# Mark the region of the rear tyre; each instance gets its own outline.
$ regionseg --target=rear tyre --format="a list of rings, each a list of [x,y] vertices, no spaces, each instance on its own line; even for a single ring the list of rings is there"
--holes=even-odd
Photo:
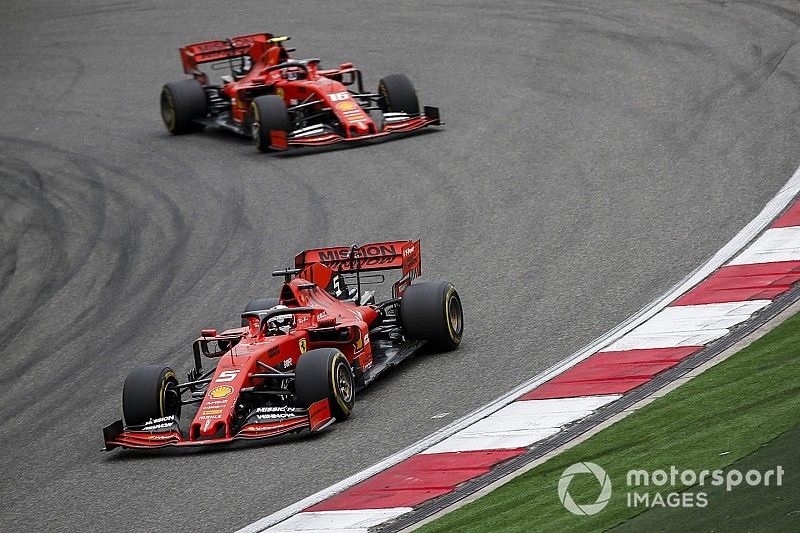
[[[150,420],[171,415],[180,416],[181,406],[177,379],[175,373],[171,368],[158,365],[148,365],[132,370],[125,380],[123,390],[123,414],[126,425],[131,426],[141,425]]]
[[[295,387],[298,403],[303,407],[308,408],[315,402],[327,398],[333,415],[339,422],[349,417],[354,406],[355,388],[355,382],[351,366],[343,354],[335,348],[322,348],[308,351],[300,356],[295,371]]]
[[[383,98],[382,110],[392,112],[402,112],[412,115],[419,115],[420,111],[419,103],[416,91],[412,83],[406,75],[402,74],[394,74],[385,77],[379,81],[378,92]]]
[[[290,129],[290,121],[286,106],[282,98],[276,95],[266,95],[255,98],[251,104],[251,130],[253,141],[257,149],[262,152],[267,152],[273,149],[271,145],[273,131],[286,138]]]
[[[262,298],[260,299],[254,299],[249,302],[245,307],[243,313],[252,311],[267,310],[279,304],[279,298]],[[246,327],[249,325],[249,321],[243,318],[241,322],[242,327]]]
[[[165,84],[162,89],[160,99],[161,116],[168,131],[174,135],[184,134],[202,129],[202,125],[194,121],[205,116],[207,107],[206,95],[202,85],[194,78]]]
[[[460,298],[456,290],[450,282],[423,282],[409,286],[402,297],[400,305],[400,320],[405,336],[411,339],[428,341],[434,348],[444,351],[454,350],[460,345],[464,326],[463,311]]]

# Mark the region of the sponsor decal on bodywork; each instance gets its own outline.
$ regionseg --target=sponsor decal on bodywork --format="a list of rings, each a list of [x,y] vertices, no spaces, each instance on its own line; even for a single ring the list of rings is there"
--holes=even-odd
[[[388,265],[393,263],[395,258],[398,254],[397,250],[393,244],[387,245],[369,245],[358,249],[359,263],[362,268],[373,266]],[[351,262],[350,257],[351,249],[343,247],[319,251],[319,260],[334,270],[349,270]]]
[[[156,424],[152,425],[148,425],[143,428],[146,430],[154,430],[168,428],[172,427],[174,424],[173,422],[169,422],[167,423]]]
[[[168,416],[162,417],[154,419],[149,420],[145,425],[149,425],[158,424],[166,422],[175,422],[175,418],[173,414]]]
[[[204,407],[208,408],[215,407],[223,407],[228,404],[228,400],[226,399],[215,399],[211,398],[213,399],[209,399],[205,402]]]
[[[258,407],[251,412],[250,417],[260,420],[271,419],[280,419],[304,416],[308,413],[306,409],[286,406],[277,406],[275,407]]]
[[[173,438],[173,434],[157,434],[155,435],[150,435],[147,437],[151,440],[165,440]]]
[[[177,418],[173,415],[169,415],[169,416],[152,419],[147,422],[140,427],[136,427],[130,428],[130,431],[139,432],[157,432],[162,433],[166,430],[169,429],[173,431],[177,429]]]
[[[280,419],[293,418],[297,416],[289,413],[268,413],[266,414],[259,414],[255,415],[256,419],[261,420],[271,420]]]
[[[359,331],[359,336],[353,346],[354,350],[354,353],[358,353],[362,351],[364,347],[364,343]]]
[[[209,396],[212,398],[224,398],[228,396],[233,392],[233,388],[230,386],[224,385],[226,386],[218,386],[214,388],[209,391]]]

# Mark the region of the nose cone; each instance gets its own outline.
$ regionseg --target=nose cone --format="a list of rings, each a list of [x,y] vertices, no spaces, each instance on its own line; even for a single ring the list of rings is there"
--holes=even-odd
[[[354,124],[356,131],[360,134],[365,134],[369,132],[369,127],[366,121],[359,121]]]

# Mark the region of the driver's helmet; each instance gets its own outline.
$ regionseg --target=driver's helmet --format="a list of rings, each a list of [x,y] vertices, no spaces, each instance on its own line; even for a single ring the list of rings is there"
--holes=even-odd
[[[283,76],[286,80],[293,81],[297,80],[301,78],[301,72],[296,68],[291,67],[283,70]]]
[[[267,332],[273,334],[288,333],[292,326],[293,318],[293,314],[284,314],[271,317],[267,321]],[[288,309],[288,307],[284,305],[277,305],[269,309],[271,310],[284,309]]]
[[[239,79],[247,75],[252,67],[252,62],[249,56],[245,55],[240,60],[237,64],[232,64],[232,73],[235,79]]]

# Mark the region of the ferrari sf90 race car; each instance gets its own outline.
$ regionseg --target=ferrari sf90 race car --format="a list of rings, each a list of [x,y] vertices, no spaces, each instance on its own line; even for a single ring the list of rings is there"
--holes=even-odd
[[[438,108],[426,106],[421,109],[414,86],[404,74],[392,74],[381,79],[376,93],[365,91],[361,71],[348,62],[334,69],[320,69],[318,58],[292,59],[289,53],[295,51],[283,45],[290,37],[261,33],[187,45],[180,50],[184,72],[193,78],[165,84],[160,95],[161,114],[167,130],[174,134],[183,134],[209,126],[221,127],[251,137],[259,151],[284,150],[291,146],[312,146],[372,139],[440,124]],[[220,83],[211,83],[208,75],[198,69],[201,64],[211,64],[210,70],[225,69],[230,73],[220,76]]]
[[[395,241],[356,246],[306,250],[295,257],[295,267],[272,273],[284,279],[277,298],[252,299],[241,314],[241,326],[221,332],[211,328],[203,329],[193,344],[194,366],[182,383],[171,368],[161,365],[146,365],[133,370],[125,379],[122,396],[123,419],[104,427],[105,448],[151,448],[215,444],[244,439],[261,439],[297,432],[319,432],[337,420],[344,420],[352,413],[356,393],[383,372],[426,346],[438,351],[455,350],[461,342],[464,320],[460,296],[450,282],[415,282],[421,273],[420,241]],[[386,270],[401,270],[400,279],[392,285],[391,297],[378,302],[370,286],[383,284]],[[181,427],[182,407],[199,403],[199,408],[188,424]]]

